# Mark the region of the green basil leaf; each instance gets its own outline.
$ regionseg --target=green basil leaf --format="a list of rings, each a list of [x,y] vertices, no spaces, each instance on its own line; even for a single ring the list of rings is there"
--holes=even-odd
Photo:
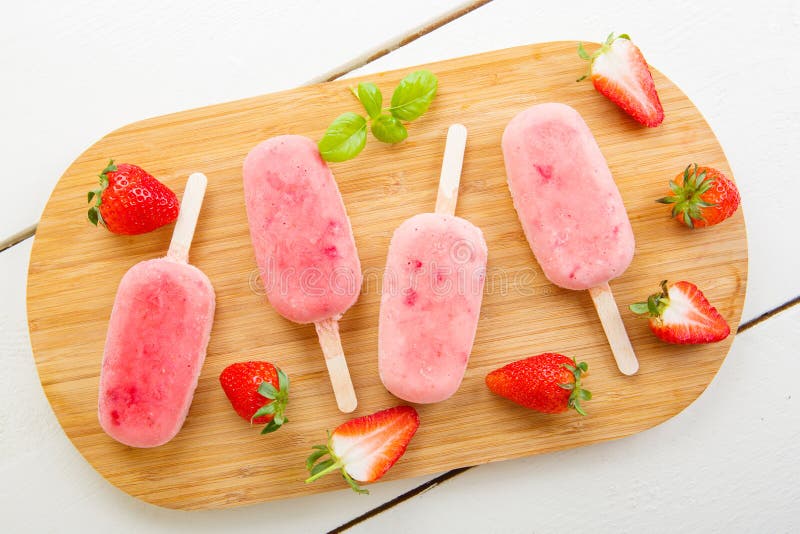
[[[331,124],[318,144],[319,151],[325,161],[338,162],[349,160],[359,154],[366,144],[366,119],[358,114],[347,112],[336,118]]]
[[[385,143],[397,143],[406,139],[408,135],[407,129],[398,119],[391,115],[383,114],[373,120],[371,127],[371,131],[377,139]]]
[[[426,112],[436,94],[438,81],[434,74],[426,70],[420,70],[410,74],[403,79],[394,91],[391,102],[390,113],[398,119],[408,121],[414,120]]]
[[[382,94],[379,88],[375,84],[367,82],[368,83],[359,83],[357,90],[357,95],[359,100],[363,105],[368,115],[373,119],[380,115],[382,104]]]

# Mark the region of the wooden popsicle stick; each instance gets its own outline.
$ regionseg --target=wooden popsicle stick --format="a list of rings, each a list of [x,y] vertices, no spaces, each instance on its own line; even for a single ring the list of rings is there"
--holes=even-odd
[[[333,318],[314,323],[328,370],[331,383],[339,410],[344,413],[353,412],[357,406],[357,400],[339,335],[338,321]]]
[[[622,320],[611,290],[607,282],[588,290],[593,302],[619,369],[624,375],[634,375],[638,370],[639,364]]]
[[[177,220],[168,251],[167,257],[184,263],[188,262],[188,256],[207,185],[207,177],[200,172],[189,175],[183,195]]]
[[[445,149],[443,158],[435,209],[435,213],[454,215],[456,206],[465,149],[467,136],[467,130],[465,126],[460,124],[453,124],[448,129]]]

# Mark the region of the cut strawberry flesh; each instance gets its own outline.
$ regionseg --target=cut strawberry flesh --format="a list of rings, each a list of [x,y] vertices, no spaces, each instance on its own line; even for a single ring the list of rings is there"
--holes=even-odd
[[[610,46],[609,50],[594,58],[592,65],[592,80],[596,89],[614,102],[639,122],[650,127],[659,125],[663,120],[664,114],[651,74],[648,69],[647,64],[638,48],[629,39],[617,38]]]
[[[714,307],[710,305],[698,288],[692,284],[679,282],[669,288],[669,304],[662,314],[660,328],[669,329],[676,342],[703,342],[716,341],[726,338],[730,332],[730,328],[725,320]]]
[[[419,425],[419,416],[413,408],[406,406],[401,406],[352,420],[338,427],[331,436],[331,445],[349,475],[360,482],[370,482],[378,479],[402,456]]]

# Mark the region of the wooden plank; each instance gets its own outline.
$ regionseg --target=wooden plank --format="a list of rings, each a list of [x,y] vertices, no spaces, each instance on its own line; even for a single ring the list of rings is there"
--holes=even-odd
[[[303,133],[317,140],[334,115],[358,108],[343,80],[137,122],[109,134],[81,155],[62,177],[47,206],[35,240],[28,283],[29,324],[34,353],[43,386],[66,433],[91,464],[116,486],[148,502],[175,508],[220,508],[340,488],[337,476],[305,486],[303,461],[311,445],[324,440],[324,431],[347,419],[336,408],[313,327],[292,324],[275,314],[260,291],[246,223],[240,167],[247,150],[263,139],[281,133]],[[747,274],[747,247],[741,211],[720,227],[693,233],[667,220],[665,208],[652,201],[664,193],[667,180],[694,159],[731,172],[712,131],[685,95],[659,72],[654,73],[668,118],[659,129],[642,129],[586,84],[573,83],[583,68],[571,41],[527,46],[426,65],[440,77],[440,92],[428,114],[410,126],[410,140],[392,147],[371,140],[360,157],[333,167],[352,221],[365,278],[361,299],[341,321],[342,340],[359,397],[358,416],[399,403],[382,387],[377,374],[378,285],[391,232],[403,219],[433,207],[446,128],[460,121],[470,130],[457,211],[483,229],[489,248],[486,293],[473,354],[461,390],[447,402],[419,408],[422,425],[405,457],[390,471],[388,478],[400,478],[594,443],[642,431],[680,412],[707,386],[734,338],[709,346],[683,347],[663,345],[652,337],[644,321],[622,314],[642,368],[637,376],[619,375],[587,293],[561,290],[544,279],[526,243],[507,190],[499,141],[504,126],[516,112],[538,102],[561,101],[576,107],[593,130],[619,184],[637,239],[636,257],[627,272],[611,284],[619,304],[640,300],[655,289],[659,280],[691,276],[734,327],[739,322]],[[170,227],[139,237],[116,237],[87,225],[81,202],[96,173],[110,156],[142,165],[179,192],[189,172],[202,171],[209,176],[209,187],[190,260],[210,276],[217,292],[217,313],[208,356],[187,422],[175,440],[157,449],[134,451],[103,435],[96,420],[97,387],[106,323],[119,279],[134,262],[165,253]],[[507,403],[487,392],[482,379],[489,370],[510,360],[545,350],[556,350],[588,360],[592,371],[586,382],[595,395],[587,417],[539,415]],[[235,415],[218,385],[217,375],[229,362],[254,358],[275,360],[293,379],[289,426],[264,438]],[[368,77],[387,91],[411,68]]]

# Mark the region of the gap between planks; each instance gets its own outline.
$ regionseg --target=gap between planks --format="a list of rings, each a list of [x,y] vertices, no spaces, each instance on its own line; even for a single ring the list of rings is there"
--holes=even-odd
[[[388,41],[345,63],[328,72],[308,80],[304,85],[311,85],[335,80],[384,56],[428,34],[459,18],[491,2],[493,0],[476,0],[446,13],[439,18],[428,21],[414,29],[404,36]],[[38,222],[0,241],[0,252],[9,249],[35,234]]]
[[[329,531],[328,534],[338,534],[374,517],[383,512],[415,497],[420,494],[432,489],[453,478],[477,466],[468,466],[445,472],[430,480],[372,509]],[[740,334],[756,326],[778,314],[800,304],[800,294],[786,302],[766,312],[755,318],[740,324],[735,335]]]

